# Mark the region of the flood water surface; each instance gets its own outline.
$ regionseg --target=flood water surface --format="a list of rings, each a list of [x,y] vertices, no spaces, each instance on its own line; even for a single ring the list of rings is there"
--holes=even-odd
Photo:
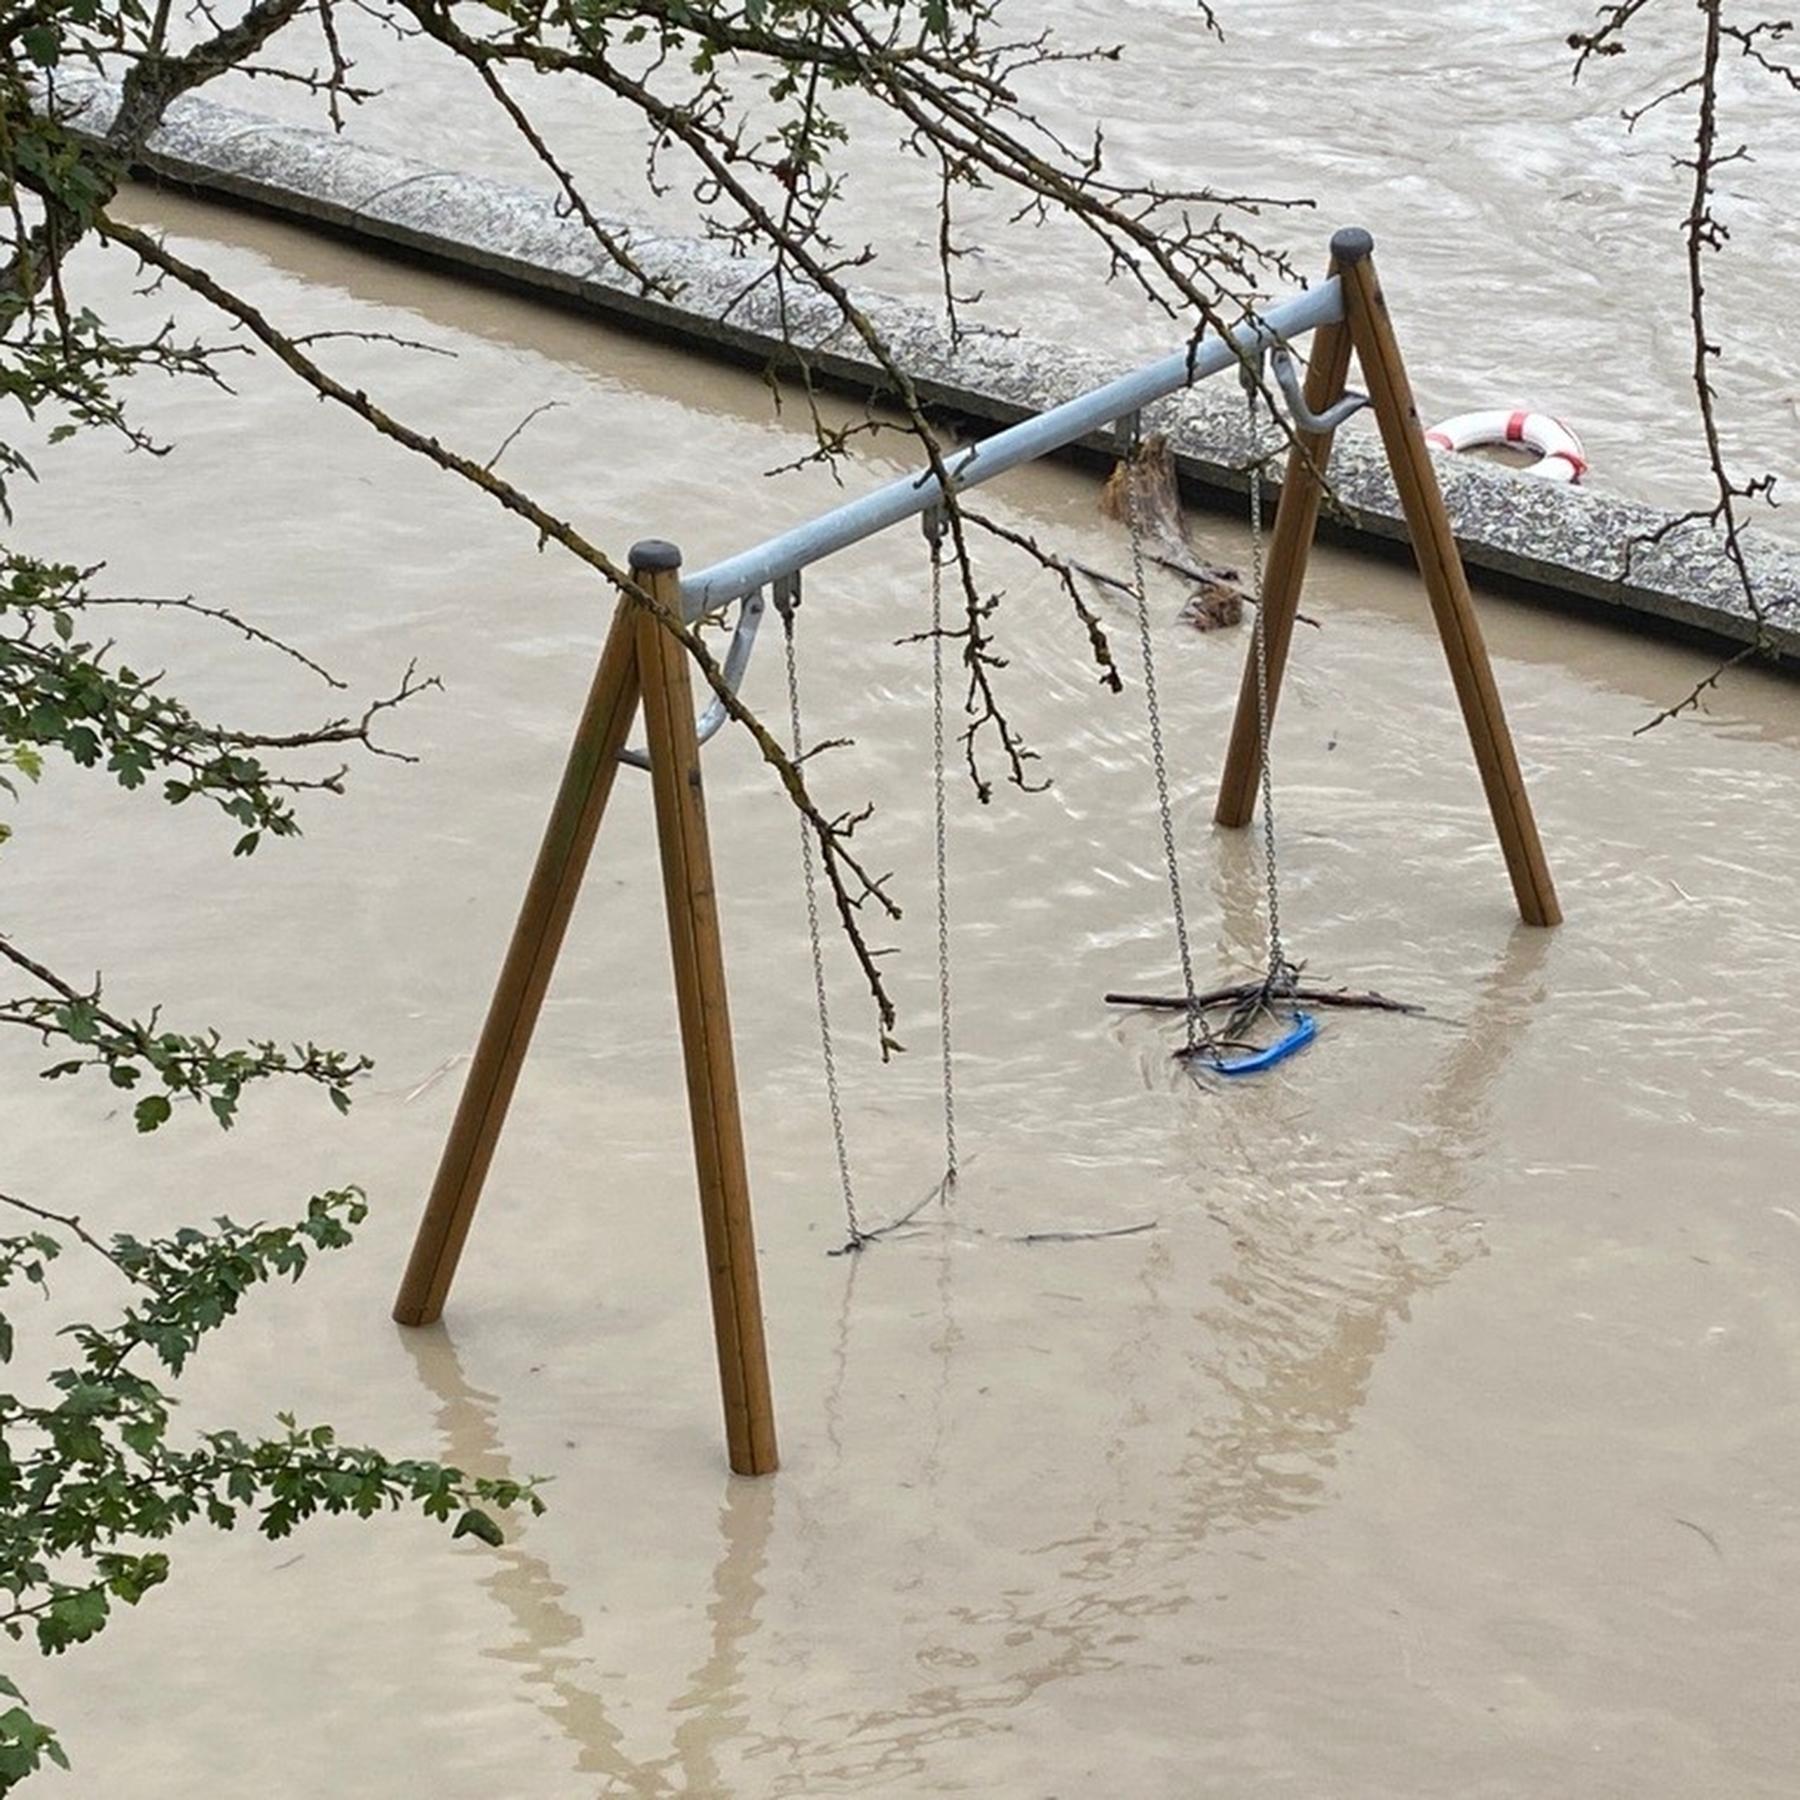
[[[179,1540],[175,1580],[74,1656],[18,1672],[78,1760],[72,1793],[128,1797],[1032,1796],[1782,1796],[1800,1757],[1800,1501],[1795,881],[1800,708],[1789,685],[1738,675],[1701,715],[1633,735],[1710,663],[1489,595],[1479,602],[1569,922],[1553,934],[1518,926],[1422,595],[1404,569],[1318,554],[1275,744],[1284,926],[1312,976],[1418,1001],[1427,1018],[1333,1013],[1303,1058],[1238,1086],[1183,1076],[1167,1019],[1106,1008],[1108,989],[1171,989],[1175,961],[1140,686],[1102,692],[1065,598],[1025,562],[983,554],[1010,659],[1001,690],[1054,785],[1042,795],[953,793],[948,846],[962,1176],[951,1202],[861,1257],[831,1257],[845,1236],[822,1097],[794,819],[746,739],[726,734],[705,755],[784,1465],[761,1483],[725,1474],[647,785],[622,775],[444,1325],[407,1333],[386,1315],[609,610],[606,594],[467,489],[387,447],[259,362],[233,371],[241,396],[149,389],[142,415],[179,446],[162,460],[66,445],[21,507],[26,540],[109,568],[115,588],[231,600],[375,693],[412,659],[444,680],[386,728],[419,762],[359,766],[348,799],[306,807],[307,837],[233,861],[226,827],[60,770],[14,812],[7,931],[54,965],[109,969],[114,999],[240,1034],[308,1035],[370,1051],[379,1068],[346,1122],[310,1093],[259,1096],[229,1139],[191,1116],[142,1141],[94,1089],[38,1089],[28,1046],[7,1045],[9,1187],[119,1227],[298,1213],[310,1191],[360,1180],[377,1208],[358,1246],[248,1308],[183,1382],[190,1424],[267,1428],[284,1407],[388,1447],[548,1480],[549,1511],[491,1551],[409,1521]],[[454,360],[343,340],[321,351],[412,421],[485,458],[544,401],[500,466],[611,549],[663,534],[706,562],[832,501],[827,472],[762,478],[809,446],[757,383],[547,312],[155,196],[132,203],[280,319],[429,340]],[[924,550],[910,531],[842,556],[810,578],[798,628],[810,730],[856,740],[814,766],[828,806],[876,805],[858,840],[906,905],[889,968],[909,1053],[885,1069],[844,947],[827,944],[859,1205],[876,1220],[913,1208],[942,1172],[932,925],[929,678]],[[1174,583],[1153,598],[1193,954],[1205,980],[1247,972],[1261,953],[1263,873],[1254,841],[1209,823],[1246,634],[1186,631]],[[345,703],[254,646],[164,620],[137,652],[234,717],[300,723]],[[1128,560],[1087,476],[1040,468],[989,492],[994,516],[1103,568]],[[770,718],[785,706],[778,657],[761,647],[746,692]],[[1198,518],[1204,553],[1243,565],[1241,524]],[[67,1264],[57,1311],[100,1305],[99,1280]],[[1095,600],[1132,675],[1129,616],[1103,592]]]

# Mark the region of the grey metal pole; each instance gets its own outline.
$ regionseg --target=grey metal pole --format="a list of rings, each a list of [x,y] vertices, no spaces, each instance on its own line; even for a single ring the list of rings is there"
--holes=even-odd
[[[1336,278],[1236,327],[1226,339],[1213,335],[1101,387],[982,440],[945,460],[955,490],[966,490],[1111,426],[1115,421],[1228,368],[1238,367],[1268,346],[1343,319],[1342,289]],[[680,586],[685,617],[691,620],[922,512],[940,502],[940,482],[930,469],[911,474],[725,560],[685,576]]]

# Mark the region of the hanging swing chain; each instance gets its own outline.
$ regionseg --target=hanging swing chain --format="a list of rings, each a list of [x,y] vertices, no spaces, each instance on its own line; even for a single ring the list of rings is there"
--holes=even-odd
[[[846,1248],[857,1249],[872,1238],[860,1224],[848,1154],[827,989],[811,823],[803,817],[799,822],[803,879],[823,1068],[838,1173],[849,1236]],[[797,765],[805,755],[801,710],[794,616],[800,602],[800,575],[796,572],[776,580],[772,595],[783,629],[792,757]]]
[[[1267,903],[1267,966],[1261,991],[1238,1009],[1226,1031],[1229,1038],[1276,997],[1292,993],[1298,971],[1287,961],[1281,929],[1278,856],[1270,756],[1271,712],[1264,579],[1261,480],[1265,459],[1256,456],[1259,436],[1256,406],[1259,378],[1246,370],[1251,450],[1249,504],[1255,618],[1253,632]],[[933,506],[921,518],[930,553],[934,823],[938,991],[945,1144],[944,1195],[954,1187],[958,1173],[948,910],[947,775],[943,600],[943,509]],[[1149,608],[1139,483],[1129,477],[1126,484],[1132,575],[1158,809],[1183,987],[1187,1054],[1215,1047],[1196,983],[1181,880]],[[849,1160],[825,974],[815,855],[808,821],[800,821],[803,878],[823,1066],[839,1178],[851,1250],[873,1240],[860,1221]],[[797,762],[805,755],[794,619],[801,597],[797,571],[774,583],[773,602],[782,621],[792,754]],[[1139,418],[1135,413],[1125,421],[1128,459],[1139,450]]]
[[[953,1052],[948,902],[947,787],[943,613],[943,544],[946,522],[941,505],[929,508],[922,516],[922,526],[929,545],[931,602],[933,763],[936,897],[937,961],[945,1146],[944,1193],[955,1186],[958,1170]]]
[[[1276,997],[1292,994],[1299,973],[1287,958],[1282,934],[1276,821],[1270,752],[1272,717],[1264,574],[1263,522],[1261,485],[1267,457],[1259,455],[1260,435],[1257,402],[1261,388],[1260,369],[1246,368],[1242,377],[1247,397],[1247,420],[1250,448],[1249,477],[1249,510],[1253,589],[1256,603],[1253,634],[1260,769],[1260,789],[1267,902],[1267,957],[1262,991],[1244,1004],[1233,1018],[1233,1030],[1253,1017]]]
[[[1185,1054],[1211,1047],[1211,1033],[1205,1021],[1195,977],[1184,904],[1158,692],[1154,647],[1148,600],[1139,484],[1130,465],[1139,450],[1140,420],[1135,412],[1122,422],[1125,434],[1127,517],[1132,565],[1132,586],[1144,678],[1145,701],[1164,854],[1185,1002]]]

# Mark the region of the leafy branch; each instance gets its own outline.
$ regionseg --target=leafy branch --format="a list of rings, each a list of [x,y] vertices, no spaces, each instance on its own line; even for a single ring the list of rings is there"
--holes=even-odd
[[[229,1219],[147,1240],[119,1233],[106,1245],[74,1219],[0,1192],[0,1202],[45,1228],[0,1237],[0,1291],[24,1282],[44,1293],[65,1232],[105,1259],[134,1295],[116,1324],[68,1326],[78,1360],[51,1372],[38,1401],[0,1393],[0,1625],[15,1641],[30,1631],[40,1652],[53,1655],[97,1636],[121,1605],[135,1606],[170,1577],[169,1538],[192,1521],[230,1530],[243,1520],[274,1541],[318,1515],[368,1516],[408,1508],[487,1544],[501,1541],[494,1511],[543,1509],[537,1482],[475,1477],[436,1461],[392,1458],[373,1448],[340,1444],[332,1428],[278,1415],[279,1431],[258,1437],[230,1429],[202,1431],[189,1442],[171,1441],[175,1397],[132,1363],[143,1355],[178,1376],[206,1337],[230,1320],[253,1289],[279,1278],[299,1280],[317,1253],[344,1248],[368,1211],[360,1190],[348,1188],[317,1195],[293,1224],[240,1226]],[[69,1766],[55,1734],[21,1704],[0,1715],[0,1793],[47,1761]],[[14,1342],[10,1316],[0,1314],[0,1362],[10,1361]],[[18,1701],[18,1688],[0,1677],[0,1690]]]
[[[48,1046],[75,1050],[41,1071],[45,1079],[56,1080],[94,1068],[103,1069],[112,1087],[130,1091],[150,1076],[161,1090],[146,1093],[134,1104],[133,1117],[139,1132],[152,1132],[171,1118],[175,1102],[186,1099],[205,1106],[223,1129],[232,1127],[246,1085],[275,1077],[292,1077],[320,1085],[340,1113],[349,1110],[351,1085],[373,1066],[369,1058],[307,1043],[284,1049],[271,1040],[227,1047],[219,1032],[183,1033],[165,1029],[156,1010],[143,1019],[128,1019],[103,1007],[99,981],[84,992],[0,936],[0,957],[32,977],[42,990],[0,999],[0,1026],[15,1026],[34,1033]]]
[[[340,794],[349,769],[342,765],[311,776],[277,773],[265,758],[292,752],[354,745],[376,756],[412,760],[378,741],[375,727],[382,716],[440,683],[408,667],[395,691],[368,704],[359,717],[333,717],[305,730],[286,733],[251,732],[204,720],[162,686],[162,677],[109,661],[114,647],[77,636],[77,616],[92,603],[84,587],[89,572],[0,549],[0,741],[16,767],[34,781],[42,771],[41,751],[55,748],[81,767],[104,767],[127,790],[160,776],[164,798],[177,805],[199,795],[242,827],[234,853],[250,855],[265,834],[286,838],[300,833],[290,796],[308,790]],[[222,608],[192,608],[228,622],[248,635],[274,641]]]

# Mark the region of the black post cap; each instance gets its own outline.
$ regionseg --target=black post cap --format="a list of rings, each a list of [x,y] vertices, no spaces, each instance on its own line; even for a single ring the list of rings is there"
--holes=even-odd
[[[634,573],[646,573],[673,571],[681,568],[682,558],[680,549],[672,543],[657,539],[645,539],[633,545],[629,554],[630,567]]]
[[[1359,227],[1347,227],[1336,231],[1330,241],[1330,248],[1333,258],[1342,265],[1354,264],[1370,256],[1373,249],[1373,238],[1367,230]]]

